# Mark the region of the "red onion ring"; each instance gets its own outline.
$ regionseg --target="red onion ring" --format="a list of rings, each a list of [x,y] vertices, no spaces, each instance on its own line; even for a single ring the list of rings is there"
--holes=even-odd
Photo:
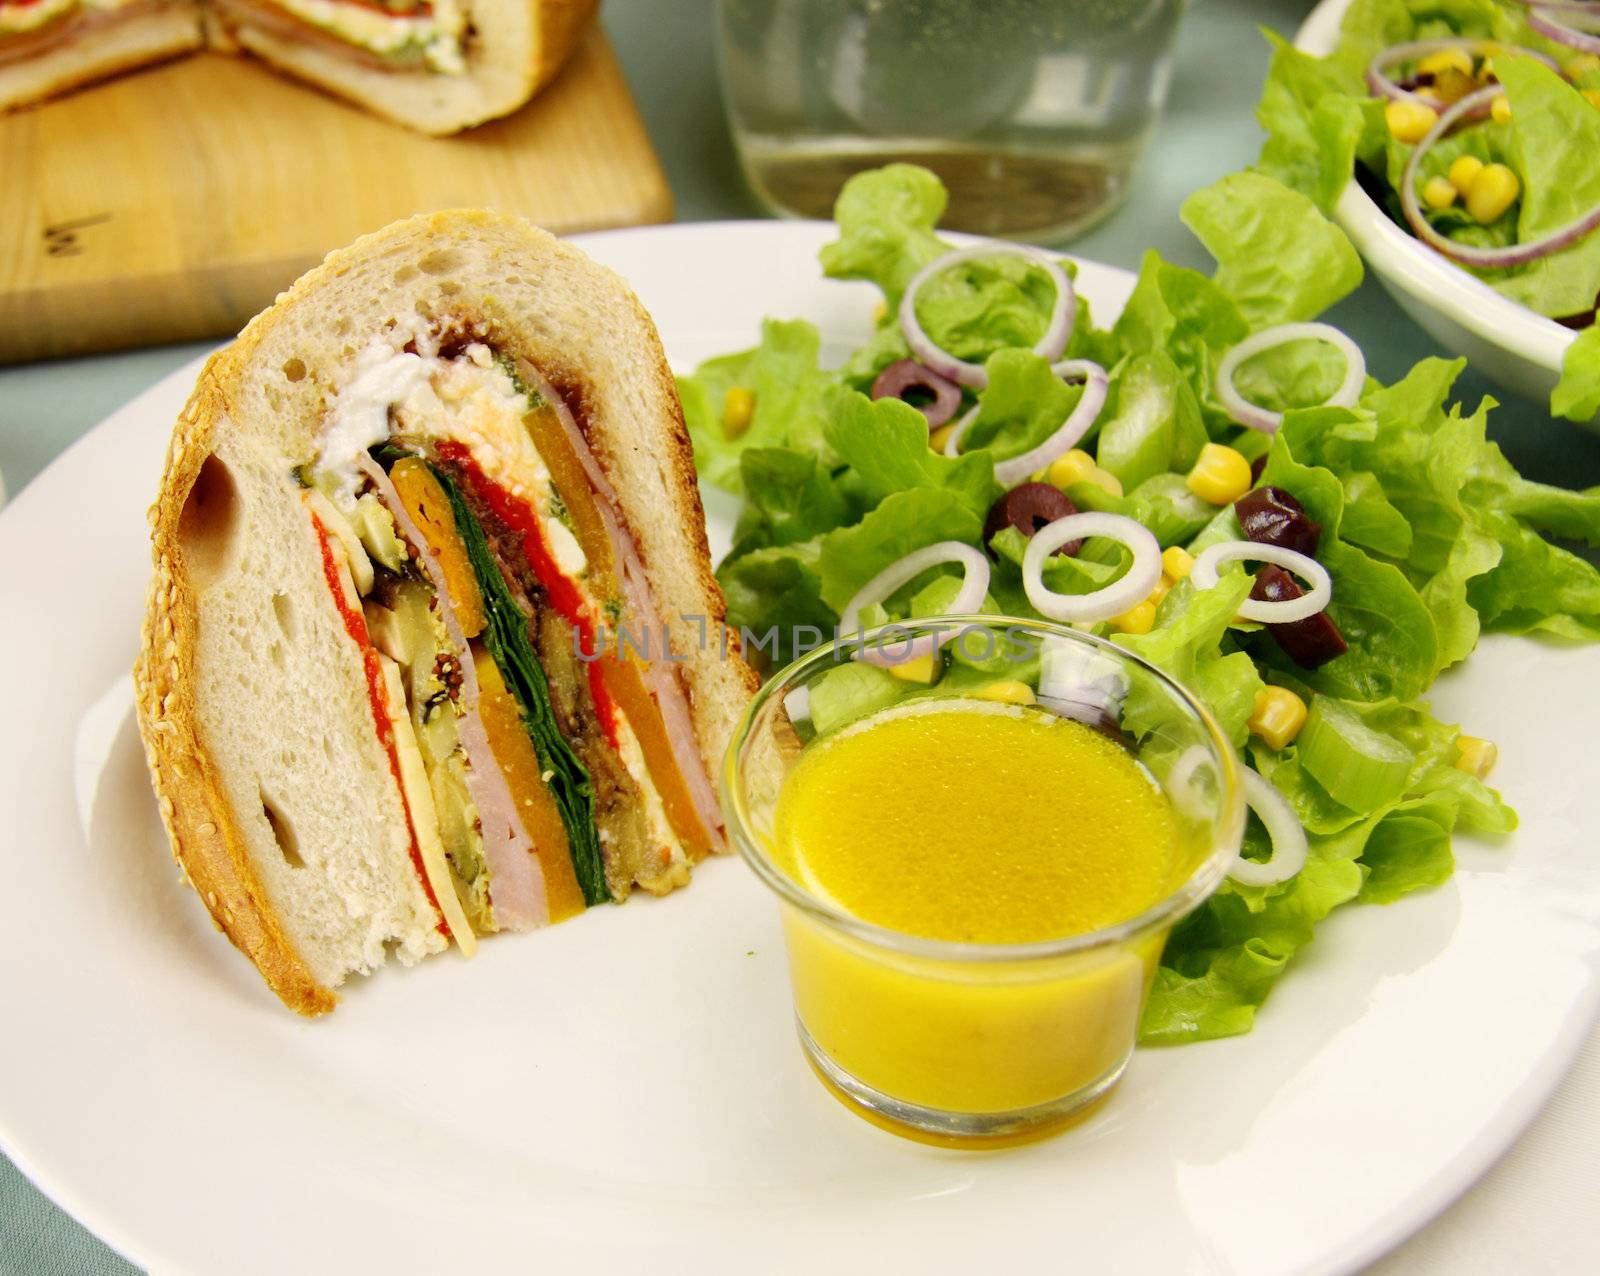
[[[925,570],[946,563],[956,563],[963,567],[963,583],[947,609],[950,615],[976,614],[986,596],[991,577],[990,563],[980,550],[959,541],[943,541],[922,548],[906,555],[875,575],[852,596],[841,615],[839,630],[842,636],[860,631],[860,612],[868,606],[881,602]],[[862,650],[859,658],[868,663],[884,667],[905,663],[934,653],[940,646],[954,638],[958,631],[952,628],[948,634],[923,634],[904,643],[904,651],[891,652],[888,645]]]
[[[1309,851],[1306,834],[1294,809],[1280,792],[1253,769],[1241,766],[1240,773],[1244,798],[1266,829],[1272,844],[1272,857],[1264,863],[1237,857],[1228,872],[1229,878],[1244,885],[1260,887],[1279,884],[1295,876],[1305,865]]]
[[[1600,9],[1590,5],[1574,4],[1539,4],[1528,8],[1528,25],[1550,40],[1584,52],[1600,54],[1600,34],[1574,27],[1550,15],[1563,12],[1572,14],[1578,21],[1591,24],[1600,23]]]
[[[1091,392],[1089,388],[1057,433],[1052,436],[1047,445],[1065,434],[1069,440],[1043,462],[1022,471],[1020,477],[1025,477],[1070,449],[1093,424],[1104,404],[1108,385],[1102,385],[1099,390],[1099,398],[1087,420],[1075,435],[1068,432]],[[1061,360],[1051,365],[1051,372],[1064,379],[1084,379],[1088,384],[1097,377],[1105,381],[1108,375],[1100,365],[1085,359]],[[943,455],[953,458],[961,456],[961,445],[967,432],[978,416],[980,409],[976,404],[954,426],[944,444]],[[1001,465],[996,465],[996,480],[1009,487],[1019,480],[1002,478]]]
[[[1591,233],[1600,223],[1600,204],[1568,224],[1534,240],[1501,248],[1484,248],[1458,243],[1435,229],[1422,212],[1417,191],[1417,173],[1422,158],[1460,120],[1470,112],[1482,113],[1502,90],[1498,85],[1493,85],[1462,98],[1442,113],[1434,126],[1413,149],[1402,177],[1400,195],[1403,213],[1416,236],[1444,256],[1458,263],[1481,268],[1505,268],[1520,265],[1560,251]]]
[[[1088,360],[1078,360],[1052,369],[1067,367],[1066,375],[1082,375],[1085,379],[1085,388],[1078,402],[1059,427],[1047,439],[1028,451],[994,464],[995,480],[1008,489],[1051,463],[1076,445],[1094,423],[1105,403],[1108,390],[1108,374],[1100,365]]]
[[[960,447],[965,435],[975,421],[981,409],[975,405],[954,425],[944,444],[943,453],[946,457],[954,458],[961,455]]]
[[[1301,578],[1310,587],[1299,597],[1277,601],[1248,598],[1239,605],[1237,615],[1243,619],[1265,624],[1282,624],[1303,620],[1324,610],[1332,599],[1332,581],[1327,569],[1313,557],[1279,546],[1244,540],[1230,540],[1211,545],[1196,556],[1189,578],[1194,588],[1202,592],[1219,584],[1218,566],[1222,563],[1239,560],[1271,563]]]
[[[1507,46],[1488,38],[1462,36],[1437,38],[1400,43],[1387,47],[1374,56],[1365,73],[1366,84],[1374,95],[1392,100],[1413,102],[1439,111],[1448,105],[1436,97],[1404,88],[1387,75],[1386,68],[1398,63],[1422,59],[1432,53],[1457,47],[1474,54],[1489,45],[1495,53],[1514,52],[1533,57],[1559,73],[1560,69],[1553,59],[1539,51],[1521,46]]]
[[[1025,592],[1034,608],[1049,619],[1070,623],[1089,623],[1107,620],[1131,609],[1151,594],[1161,576],[1161,548],[1156,538],[1145,526],[1126,516],[1105,512],[1085,512],[1065,516],[1044,526],[1029,539],[1021,569]],[[1123,576],[1101,589],[1085,594],[1059,594],[1043,584],[1043,568],[1046,558],[1062,545],[1079,537],[1103,537],[1119,541],[1132,552],[1132,562]]]
[[[914,355],[938,375],[978,390],[987,386],[987,371],[980,365],[962,361],[936,345],[921,326],[915,312],[916,295],[928,281],[945,270],[968,261],[997,256],[1019,256],[1047,271],[1055,286],[1056,294],[1046,331],[1032,350],[1052,362],[1060,357],[1069,342],[1075,320],[1076,294],[1071,280],[1054,257],[1040,249],[1018,244],[987,243],[946,253],[917,272],[908,283],[899,305],[898,322]]]
[[[1239,366],[1256,355],[1296,340],[1320,340],[1337,348],[1346,358],[1346,374],[1338,389],[1321,406],[1355,407],[1365,383],[1366,369],[1364,357],[1358,345],[1339,329],[1323,323],[1290,323],[1264,329],[1232,347],[1218,366],[1215,381],[1218,400],[1234,421],[1249,428],[1273,435],[1282,424],[1283,414],[1263,408],[1244,399],[1235,386],[1234,376]]]

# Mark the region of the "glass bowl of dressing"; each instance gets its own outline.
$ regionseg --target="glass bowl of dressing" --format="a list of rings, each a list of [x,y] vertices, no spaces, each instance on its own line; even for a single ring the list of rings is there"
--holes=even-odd
[[[1116,1086],[1132,1054],[1140,1017],[1168,932],[1215,890],[1237,855],[1245,819],[1236,755],[1207,709],[1184,687],[1135,655],[1092,635],[1050,623],[988,616],[920,618],[836,640],[802,657],[766,684],[740,722],[721,777],[724,817],[739,852],[780,901],[800,1043],[823,1084],[854,1112],[897,1133],[946,1146],[991,1147],[1027,1141],[1065,1127]]]

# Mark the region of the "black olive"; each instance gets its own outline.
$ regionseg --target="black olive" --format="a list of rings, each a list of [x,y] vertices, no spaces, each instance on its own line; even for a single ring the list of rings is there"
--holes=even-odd
[[[1245,537],[1253,542],[1277,546],[1310,556],[1314,556],[1320,536],[1320,525],[1309,517],[1296,498],[1281,488],[1267,486],[1250,491],[1236,501],[1234,508]]]
[[[916,360],[907,358],[889,364],[878,374],[871,388],[870,397],[875,400],[887,397],[897,397],[909,403],[923,413],[931,430],[947,423],[956,415],[961,403],[961,390],[959,386],[936,373]],[[908,399],[907,393],[920,390],[929,398]]]
[[[1259,483],[1266,467],[1270,453],[1264,453],[1251,463],[1251,479],[1252,485]]]
[[[1291,660],[1303,668],[1315,669],[1347,651],[1348,647],[1335,623],[1323,611],[1298,621],[1265,624],[1265,628]],[[1258,601],[1279,602],[1301,597],[1305,591],[1289,572],[1270,563],[1256,573],[1250,597]]]
[[[1015,527],[1027,540],[1048,524],[1078,512],[1073,502],[1061,491],[1050,484],[1039,482],[1026,482],[1008,491],[991,506],[984,525],[983,538],[985,546],[1005,527]],[[1065,543],[1054,553],[1076,556],[1083,543],[1080,538]]]

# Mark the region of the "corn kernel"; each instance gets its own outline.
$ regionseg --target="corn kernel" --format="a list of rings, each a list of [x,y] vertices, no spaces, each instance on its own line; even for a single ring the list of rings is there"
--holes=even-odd
[[[1127,634],[1147,634],[1153,629],[1156,613],[1156,605],[1148,599],[1121,614],[1111,618],[1110,624],[1120,632]]]
[[[1389,132],[1399,141],[1407,143],[1420,142],[1431,130],[1438,121],[1438,114],[1433,108],[1421,103],[1409,101],[1390,101],[1385,108],[1385,117]]]
[[[1502,124],[1510,123],[1511,117],[1511,109],[1508,97],[1502,93],[1493,99],[1491,105],[1491,116],[1494,122]]]
[[[1270,686],[1256,693],[1253,711],[1248,723],[1249,730],[1274,750],[1281,750],[1294,740],[1304,725],[1308,715],[1307,705],[1294,693],[1284,687]]]
[[[1099,487],[1117,498],[1123,496],[1123,486],[1117,477],[1099,466],[1088,453],[1080,449],[1072,449],[1055,460],[1043,473],[1044,480],[1063,490],[1075,484],[1089,483]]]
[[[890,673],[895,677],[907,682],[930,685],[936,681],[942,666],[933,654],[927,654],[893,664],[888,666]]]
[[[1158,579],[1147,598],[1152,605],[1158,608],[1163,600],[1176,583],[1164,573]]]
[[[956,423],[952,422],[934,430],[930,435],[929,444],[931,450],[942,455],[949,438],[956,428]]]
[[[1469,194],[1473,183],[1486,165],[1478,157],[1464,153],[1452,162],[1448,170],[1448,180],[1463,197]]]
[[[1031,705],[1035,703],[1035,695],[1033,689],[1026,683],[1015,680],[1003,680],[987,684],[972,694],[974,698],[1016,705]]]
[[[1193,567],[1194,558],[1187,550],[1180,546],[1172,546],[1163,551],[1161,560],[1164,574],[1175,583],[1188,577]]]
[[[1427,181],[1422,192],[1422,198],[1427,205],[1436,210],[1442,210],[1450,207],[1458,197],[1458,189],[1445,177],[1435,176]]]
[[[740,436],[748,429],[752,421],[755,404],[755,397],[752,391],[742,387],[734,386],[726,392],[723,409],[723,428],[726,437],[732,439]]]
[[[1491,741],[1461,734],[1457,740],[1458,758],[1455,764],[1457,768],[1481,780],[1486,778],[1496,763],[1498,756],[1497,746]]]
[[[1494,222],[1508,210],[1520,195],[1520,184],[1515,174],[1503,164],[1495,163],[1486,166],[1474,181],[1466,199],[1467,210],[1475,220],[1484,225]]]
[[[1564,64],[1563,71],[1567,78],[1576,80],[1586,75],[1600,70],[1600,57],[1592,53],[1582,53],[1572,58]]]
[[[1438,50],[1418,62],[1416,69],[1419,73],[1436,76],[1447,69],[1454,69],[1471,76],[1473,72],[1473,59],[1466,49],[1459,47]]]
[[[1054,486],[1064,489],[1073,484],[1086,481],[1090,473],[1097,468],[1095,461],[1085,450],[1075,448],[1068,451],[1051,463],[1047,471],[1048,481]]]
[[[1186,487],[1201,499],[1218,506],[1230,504],[1250,489],[1252,479],[1250,462],[1238,451],[1225,445],[1209,442],[1204,445],[1195,465],[1186,478]]]
[[[1600,89],[1589,88],[1582,90],[1582,96],[1594,106],[1600,109]]]

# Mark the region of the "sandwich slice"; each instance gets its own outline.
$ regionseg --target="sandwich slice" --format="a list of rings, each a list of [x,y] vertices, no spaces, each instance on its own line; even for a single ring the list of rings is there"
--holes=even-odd
[[[204,43],[200,10],[195,0],[0,0],[0,111],[37,102],[85,84],[200,48]]]
[[[408,964],[454,943],[469,955],[483,935],[539,927],[641,889],[662,894],[688,882],[692,864],[724,844],[713,775],[755,681],[724,625],[681,409],[653,324],[623,283],[576,250],[512,216],[453,211],[411,219],[358,241],[300,280],[207,365],[176,427],[152,520],[154,572],[136,676],[141,731],[174,854],[216,922],[288,1006],[307,1015],[329,1011],[346,976],[375,969],[391,951]]]
[[[522,106],[559,70],[594,15],[599,0],[208,0],[207,25],[212,46],[231,51],[242,48],[289,74],[308,81],[398,123],[434,135],[449,134],[510,113]]]

